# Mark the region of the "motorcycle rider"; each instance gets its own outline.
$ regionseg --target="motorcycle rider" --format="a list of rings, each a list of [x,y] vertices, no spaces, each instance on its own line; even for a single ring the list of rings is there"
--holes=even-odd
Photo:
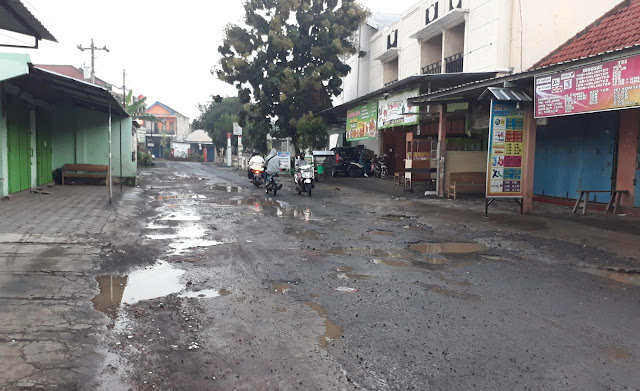
[[[270,177],[279,173],[280,169],[280,159],[275,148],[272,148],[270,153],[265,160],[265,179],[267,183]],[[278,191],[282,187],[282,183],[278,187]]]
[[[265,162],[261,155],[256,151],[255,150],[248,164],[249,168],[248,169],[248,177],[250,180],[253,179],[253,171],[254,169],[258,170],[262,169],[265,163]]]

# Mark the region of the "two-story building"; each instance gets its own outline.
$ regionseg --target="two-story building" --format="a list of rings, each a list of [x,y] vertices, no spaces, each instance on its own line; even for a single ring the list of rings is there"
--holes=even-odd
[[[521,0],[422,0],[400,14],[373,14],[360,28],[358,34],[358,53],[347,61],[352,71],[344,80],[344,91],[341,104],[321,113],[333,127],[329,147],[346,145],[359,146],[369,149],[380,155],[388,155],[391,169],[397,171],[407,167],[407,160],[413,160],[413,166],[436,166],[438,121],[439,115],[436,106],[418,109],[407,100],[417,95],[527,69],[549,52],[567,40],[617,4],[620,0],[566,0],[561,2],[550,0],[527,1]],[[465,155],[473,165],[486,158],[487,135],[474,129],[469,120],[469,103],[447,105],[447,136],[452,152],[465,151],[474,153]]]
[[[165,157],[165,152],[162,147],[163,137],[167,137],[166,144],[168,148],[172,140],[183,141],[191,132],[189,118],[185,116],[168,106],[158,101],[157,101],[146,109],[146,113],[155,116],[160,121],[142,121],[141,125],[146,129],[146,137],[147,145],[152,152],[157,157]]]

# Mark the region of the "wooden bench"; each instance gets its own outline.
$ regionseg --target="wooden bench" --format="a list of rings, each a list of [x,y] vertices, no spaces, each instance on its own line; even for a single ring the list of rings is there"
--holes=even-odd
[[[611,213],[616,214],[619,206],[621,195],[630,192],[627,190],[577,190],[581,194],[577,200],[572,212],[574,215],[581,206],[583,216],[586,212],[589,199],[591,193],[610,193],[609,203],[607,204],[606,213]]]
[[[457,193],[460,191],[481,193],[486,191],[486,172],[458,172],[449,174],[448,197],[449,198],[457,199]]]
[[[82,164],[65,164],[62,169],[62,185],[66,184],[65,183],[65,179],[70,178],[95,179],[105,179],[105,185],[109,185],[109,169],[108,165]]]

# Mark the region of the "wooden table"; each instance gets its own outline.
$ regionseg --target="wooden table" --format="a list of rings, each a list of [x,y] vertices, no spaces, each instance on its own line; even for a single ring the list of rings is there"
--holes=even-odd
[[[606,213],[616,213],[620,203],[620,199],[622,195],[629,192],[628,190],[578,190],[580,195],[573,209],[572,213],[576,213],[579,207],[582,206],[582,214],[585,215],[589,199],[591,193],[610,193],[610,197],[609,201],[607,205]]]

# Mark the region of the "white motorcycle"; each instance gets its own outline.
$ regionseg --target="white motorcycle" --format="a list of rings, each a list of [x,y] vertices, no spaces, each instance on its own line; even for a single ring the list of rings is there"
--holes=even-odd
[[[310,198],[312,194],[312,190],[315,186],[314,181],[314,173],[313,166],[309,165],[303,165],[301,166],[297,166],[295,172],[294,176],[294,180],[295,188],[298,194],[300,194],[303,192],[307,193]]]

